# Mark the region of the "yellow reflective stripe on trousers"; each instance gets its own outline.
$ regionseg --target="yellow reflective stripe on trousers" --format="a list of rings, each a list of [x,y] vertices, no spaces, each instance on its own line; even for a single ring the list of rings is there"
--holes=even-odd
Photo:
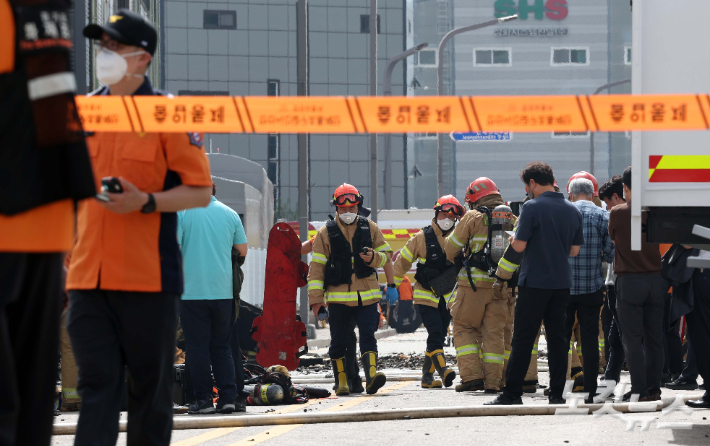
[[[505,349],[504,354],[505,359],[509,359],[510,355],[511,352],[507,350],[506,351]]]
[[[504,258],[501,258],[499,262],[498,266],[504,270],[513,273],[517,269],[519,265],[514,264]]]
[[[310,280],[312,281],[308,281],[308,287],[307,285],[308,290],[315,289],[323,289],[324,287],[324,283],[323,281],[315,280]]]
[[[537,355],[538,353],[538,344],[535,344],[533,347],[533,351],[532,349],[531,354],[533,354]]]
[[[327,259],[324,254],[314,253],[312,255],[312,261],[317,263],[325,265],[327,263]]]
[[[465,345],[461,347],[457,347],[456,350],[457,356],[464,356],[472,354],[478,354],[479,350],[479,348],[477,344],[468,344],[470,345]]]
[[[79,398],[79,394],[77,389],[75,388],[67,388],[63,387],[62,389],[62,393],[63,397],[68,398]]]
[[[403,281],[403,277],[401,277],[395,276],[394,279],[397,286],[401,284]]]
[[[358,302],[358,291],[340,292],[334,292],[326,291],[325,296],[328,302],[338,303],[339,302]],[[379,290],[368,290],[366,291],[359,291],[361,300],[365,302],[366,300],[379,299],[381,298],[381,294]]]
[[[432,292],[424,290],[414,290],[413,295],[414,298],[417,299],[416,298],[428,300],[437,303],[439,302],[439,298],[435,296]]]
[[[453,233],[449,236],[449,240],[453,243],[460,248],[462,248],[464,247],[464,243],[462,243]]]
[[[411,263],[412,261],[413,263],[413,254],[409,251],[407,247],[405,246],[400,252],[403,257],[408,261]]]
[[[487,363],[491,363],[504,364],[504,355],[495,354],[489,353],[484,353],[482,357],[482,362]]]

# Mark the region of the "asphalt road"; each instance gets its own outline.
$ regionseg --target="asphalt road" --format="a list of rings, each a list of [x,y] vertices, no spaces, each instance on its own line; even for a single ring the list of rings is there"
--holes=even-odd
[[[641,414],[625,414],[620,416],[562,415],[471,417],[318,424],[206,429],[202,430],[175,430],[170,443],[175,446],[216,445],[223,446],[254,445],[266,442],[275,445],[375,445],[406,445],[427,443],[464,444],[477,443],[503,445],[624,445],[634,444],[655,445],[709,445],[710,441],[710,410],[696,410],[688,414],[677,411],[664,415],[660,412]],[[451,389],[421,389],[418,382],[406,381],[391,381],[375,396],[358,395],[309,401],[306,405],[275,407],[248,407],[247,413],[253,415],[275,409],[277,413],[343,412],[412,408],[429,408],[479,405],[493,397],[479,392],[460,394]],[[414,334],[394,336],[380,341],[379,348],[382,354],[407,353],[420,353],[424,351],[426,335],[422,330]],[[546,404],[547,400],[540,389],[537,394],[523,396],[524,404]],[[651,421],[646,431],[639,424],[627,432],[628,421],[636,417]],[[73,436],[56,436],[51,445],[60,446],[73,444]],[[76,422],[77,414],[60,414],[56,422]],[[683,428],[659,428],[659,423],[687,423]],[[664,396],[697,394],[701,392],[675,392],[664,389]],[[120,434],[118,445],[125,445],[125,434]],[[541,383],[546,384],[547,372],[540,374]],[[628,375],[625,371],[621,382],[628,381]],[[186,414],[175,417],[193,417]]]

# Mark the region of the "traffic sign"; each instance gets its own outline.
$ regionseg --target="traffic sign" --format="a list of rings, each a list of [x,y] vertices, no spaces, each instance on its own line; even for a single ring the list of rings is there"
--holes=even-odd
[[[506,132],[451,132],[450,137],[453,141],[460,142],[470,142],[493,141],[510,141],[512,138],[512,132]]]

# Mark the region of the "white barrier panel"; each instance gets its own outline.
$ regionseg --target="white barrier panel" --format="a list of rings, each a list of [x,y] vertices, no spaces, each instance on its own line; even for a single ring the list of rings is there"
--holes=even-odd
[[[240,296],[242,300],[258,307],[263,307],[264,297],[265,274],[266,258],[266,250],[259,248],[249,248],[245,263],[242,268],[244,275],[244,282]]]

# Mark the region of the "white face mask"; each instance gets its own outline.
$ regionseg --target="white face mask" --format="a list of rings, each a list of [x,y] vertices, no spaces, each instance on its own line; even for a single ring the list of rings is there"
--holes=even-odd
[[[340,219],[347,225],[352,224],[355,220],[358,214],[354,213],[341,213],[343,214],[339,214]]]
[[[438,220],[437,223],[440,228],[445,232],[449,230],[453,227],[455,223],[453,220],[449,219],[445,219],[441,220]]]
[[[121,81],[126,75],[143,78],[143,75],[139,75],[127,73],[127,62],[125,58],[143,53],[146,51],[139,51],[126,54],[120,54],[105,48],[101,48],[96,58],[97,79],[103,84],[109,86],[113,85]]]

